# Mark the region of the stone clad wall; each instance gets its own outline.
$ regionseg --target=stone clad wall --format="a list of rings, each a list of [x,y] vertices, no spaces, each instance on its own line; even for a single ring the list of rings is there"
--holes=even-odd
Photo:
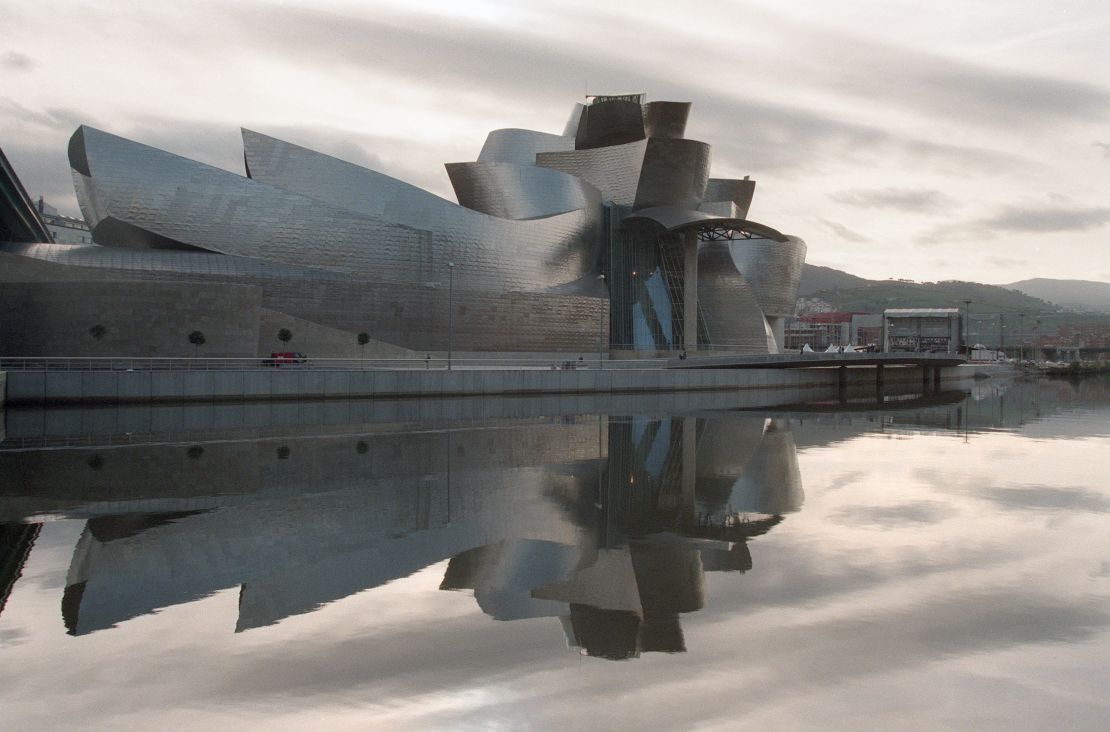
[[[205,283],[113,281],[69,281],[61,282],[5,282],[0,291],[0,356],[42,356],[235,357],[255,357],[257,348],[261,289],[251,286]],[[195,350],[187,335],[197,329],[205,335],[206,343]],[[98,339],[89,332],[96,325],[104,326],[104,335]]]
[[[258,368],[238,370],[190,370],[10,371],[7,375],[7,403],[12,404],[98,402],[103,403],[235,400],[240,401],[283,399],[393,399],[403,397],[432,398],[462,396],[672,392],[711,390],[836,388],[841,375],[838,368],[746,369],[472,370],[354,370],[299,368]],[[920,367],[887,368],[882,376],[884,384],[907,383],[922,385],[924,375]],[[878,375],[875,368],[845,369],[845,387],[875,388]],[[939,369],[943,379],[960,378],[959,367]]]
[[[412,351],[374,339],[369,327],[365,330],[371,338],[364,348],[358,345],[357,333],[333,328],[277,311],[261,307],[258,334],[258,355],[264,356],[274,352],[292,351],[302,353],[311,358],[341,358],[348,359],[371,358],[423,358],[425,354]],[[292,338],[286,345],[277,339],[277,332],[283,328],[290,330]]]

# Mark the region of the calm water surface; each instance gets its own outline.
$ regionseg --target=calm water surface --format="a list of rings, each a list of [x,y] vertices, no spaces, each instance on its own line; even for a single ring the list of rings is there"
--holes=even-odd
[[[485,401],[480,409],[458,404],[240,406],[8,412],[0,459],[0,696],[5,728],[275,729],[582,728],[613,729],[855,728],[1110,729],[1110,386],[1107,381],[997,383],[967,384],[967,393],[816,399],[731,410],[681,402]]]

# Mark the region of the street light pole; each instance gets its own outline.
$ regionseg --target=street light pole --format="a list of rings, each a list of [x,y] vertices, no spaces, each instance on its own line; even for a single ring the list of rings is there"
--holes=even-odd
[[[448,347],[448,356],[447,369],[452,371],[453,341],[453,271],[456,263],[448,261],[449,275],[449,292]]]
[[[1004,314],[999,312],[999,350],[1002,354],[1003,359],[1007,358],[1005,348],[1005,327]]]
[[[1019,365],[1024,359],[1024,339],[1025,335],[1024,330],[1024,325],[1025,313],[1019,313],[1019,358],[1018,356]]]
[[[967,299],[963,301],[965,305],[966,320],[964,328],[964,344],[966,349],[967,361],[971,360],[970,328],[970,305],[973,300]]]
[[[598,344],[599,370],[604,368],[603,352],[604,332],[605,310],[605,300],[603,297],[601,306],[599,310],[599,329]],[[601,282],[603,293],[605,293],[605,274],[599,274],[598,278]]]
[[[1041,319],[1036,319],[1034,323],[1034,331],[1031,358],[1036,365],[1040,361],[1039,357],[1041,352],[1038,347],[1039,334],[1041,325]]]

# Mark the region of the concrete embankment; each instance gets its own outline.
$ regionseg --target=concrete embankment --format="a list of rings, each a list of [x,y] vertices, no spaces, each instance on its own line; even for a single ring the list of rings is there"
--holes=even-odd
[[[429,398],[450,396],[662,392],[713,390],[799,388],[886,383],[921,383],[963,378],[962,367],[926,367],[908,366],[878,370],[872,367],[765,369],[751,369],[477,370],[328,370],[318,369],[200,370],[68,371],[32,370],[7,372],[6,396],[8,404],[95,403],[234,400],[390,398],[407,397]]]

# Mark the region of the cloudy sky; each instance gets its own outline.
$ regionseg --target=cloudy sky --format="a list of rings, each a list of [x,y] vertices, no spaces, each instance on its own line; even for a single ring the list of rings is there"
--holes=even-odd
[[[474,160],[489,129],[519,126],[558,133],[573,103],[590,93],[646,92],[650,99],[694,102],[688,135],[713,145],[715,177],[751,176],[759,182],[751,217],[807,239],[810,261],[874,278],[965,279],[1001,284],[1033,276],[1110,280],[1110,43],[1110,6],[1101,0],[943,0],[925,5],[907,0],[676,2],[600,3],[584,0],[505,2],[497,0],[293,1],[87,2],[0,0],[6,32],[0,40],[0,144],[33,196],[41,194],[66,213],[77,214],[64,150],[67,138],[81,122],[241,173],[240,125],[366,164],[453,199],[443,162]]]

